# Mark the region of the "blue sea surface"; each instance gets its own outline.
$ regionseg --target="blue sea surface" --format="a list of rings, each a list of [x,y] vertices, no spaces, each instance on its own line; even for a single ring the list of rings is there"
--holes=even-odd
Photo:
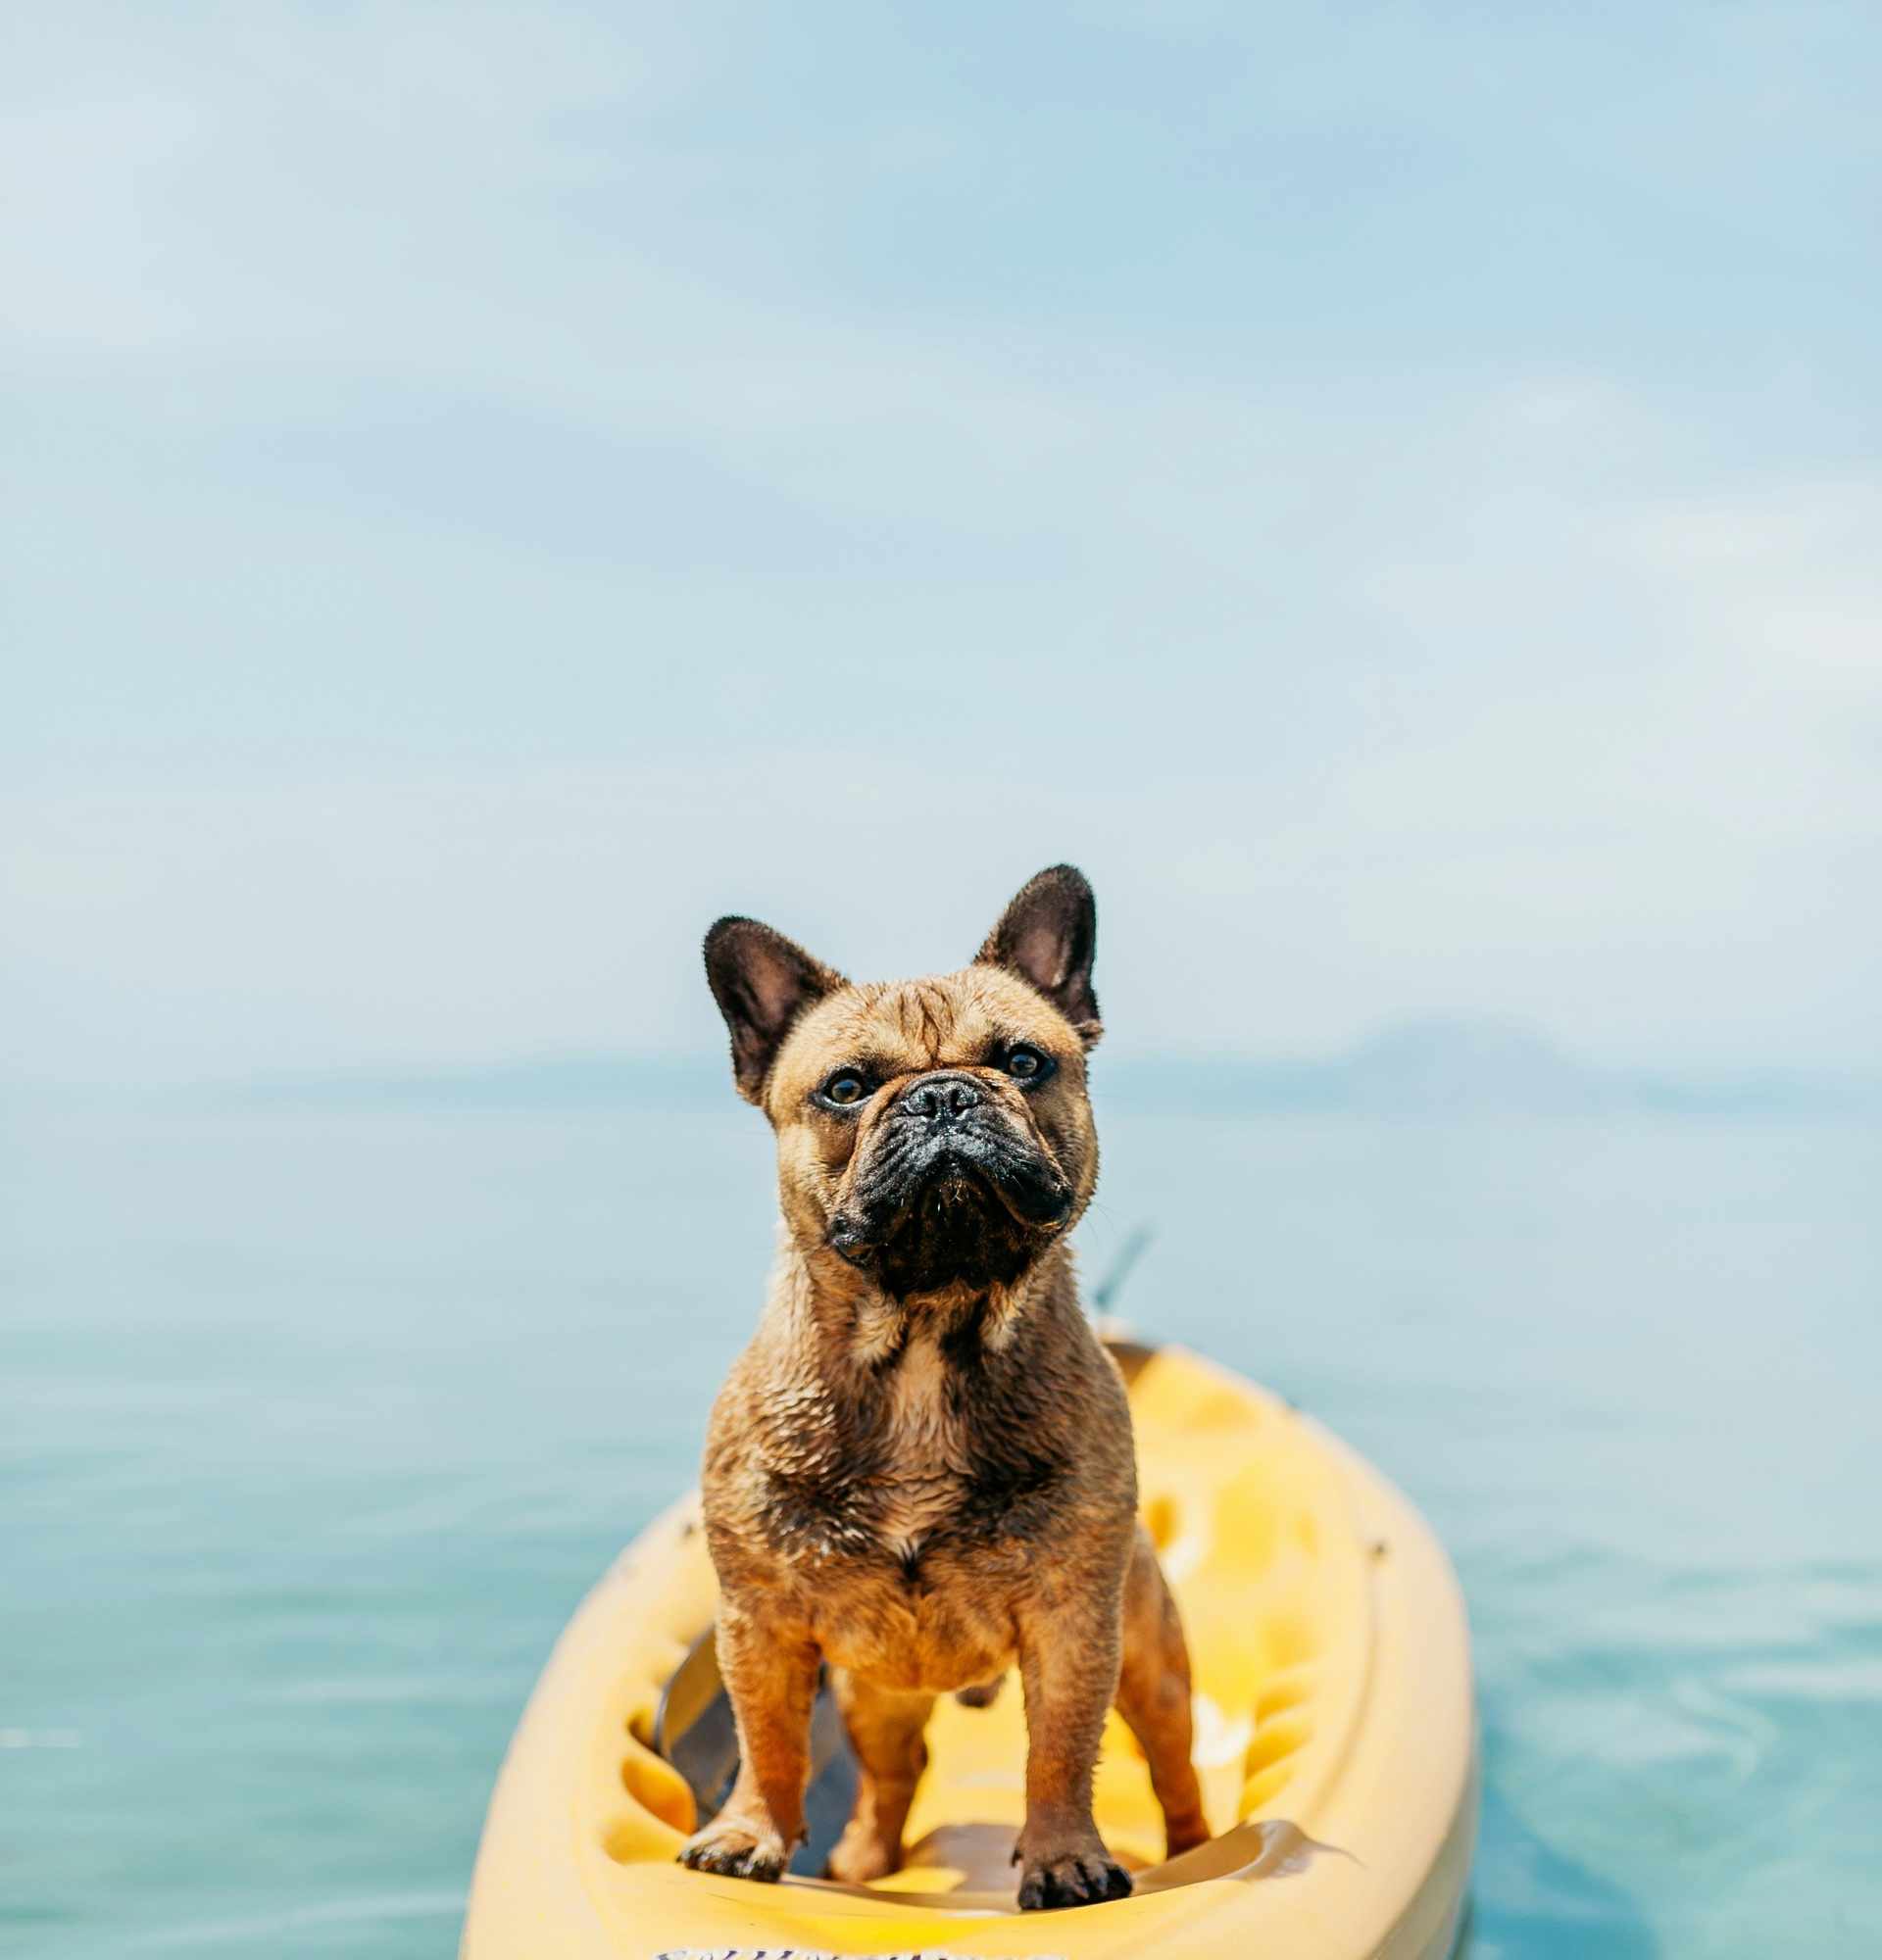
[[[691,1479],[709,1399],[755,1315],[772,1237],[768,1133],[727,1096],[724,1111],[39,1110],[6,1118],[0,1366],[0,1952],[52,1960],[166,1954],[449,1960],[488,1789],[513,1725],[559,1628],[619,1546]],[[1079,1232],[1087,1273],[1101,1271],[1141,1222],[1157,1231],[1119,1304],[1145,1334],[1193,1344],[1294,1398],[1375,1459],[1428,1510],[1461,1570],[1475,1634],[1487,1776],[1471,1956],[1875,1956],[1882,1942],[1882,1133],[1857,1118],[1114,1116],[1107,1117],[1101,1201]]]

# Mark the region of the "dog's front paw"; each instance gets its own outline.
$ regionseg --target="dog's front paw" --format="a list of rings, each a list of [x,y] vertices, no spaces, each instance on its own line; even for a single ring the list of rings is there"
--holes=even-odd
[[[1054,1909],[1090,1904],[1128,1896],[1133,1887],[1129,1874],[1111,1857],[1095,1835],[1073,1843],[1044,1846],[1038,1853],[1023,1847],[1018,1855],[1022,1866],[1017,1901],[1022,1910]]]
[[[719,1818],[697,1833],[679,1851],[677,1860],[691,1869],[719,1875],[772,1883],[781,1877],[789,1861],[789,1850],[775,1831],[753,1829],[733,1819]]]

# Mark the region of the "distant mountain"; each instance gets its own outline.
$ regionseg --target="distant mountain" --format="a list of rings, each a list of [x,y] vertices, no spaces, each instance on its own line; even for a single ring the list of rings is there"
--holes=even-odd
[[[1228,1113],[1253,1110],[1371,1114],[1520,1113],[1542,1115],[1643,1113],[1732,1114],[1882,1109],[1882,1078],[1872,1072],[1838,1075],[1771,1071],[1723,1074],[1654,1072],[1609,1068],[1581,1061],[1533,1029],[1490,1019],[1430,1019],[1395,1024],[1334,1056],[1286,1061],[1121,1059],[1110,1086],[1114,1107]]]
[[[1432,1019],[1390,1026],[1341,1054],[1296,1060],[1123,1061],[1114,1088],[1123,1106],[1184,1106],[1367,1113],[1454,1113],[1499,1111],[1584,1113],[1614,1105],[1619,1079],[1578,1062],[1541,1035],[1525,1028],[1485,1020]]]
[[[1247,1057],[1149,1056],[1106,1050],[1093,1066],[1099,1107],[1123,1112],[1222,1114],[1268,1112],[1389,1114],[1524,1113],[1542,1115],[1644,1113],[1738,1114],[1882,1111],[1882,1077],[1871,1071],[1838,1074],[1772,1071],[1707,1075],[1606,1068],[1581,1061],[1533,1029],[1493,1020],[1457,1018],[1397,1023],[1337,1055],[1280,1061]],[[646,1056],[578,1054],[467,1069],[298,1076],[196,1095],[222,1106],[270,1107],[484,1109],[711,1109],[726,1107],[731,1094],[726,1065],[718,1055]]]

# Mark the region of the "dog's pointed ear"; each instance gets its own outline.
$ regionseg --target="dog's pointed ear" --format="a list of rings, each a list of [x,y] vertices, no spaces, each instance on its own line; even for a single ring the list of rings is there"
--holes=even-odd
[[[708,981],[729,1031],[734,1079],[739,1094],[754,1104],[762,1103],[764,1088],[778,1052],[793,1023],[807,1007],[845,983],[844,978],[773,929],[748,917],[730,916],[718,919],[705,936],[704,953]]]
[[[1016,894],[976,956],[976,962],[1005,967],[1042,994],[1075,1029],[1087,1050],[1095,1046],[1103,1033],[1100,1012],[1091,978],[1096,939],[1096,898],[1081,871],[1063,863],[1038,873]]]

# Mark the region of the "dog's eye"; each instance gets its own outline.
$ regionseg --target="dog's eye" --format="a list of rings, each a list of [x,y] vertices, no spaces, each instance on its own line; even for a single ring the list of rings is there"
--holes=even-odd
[[[840,1108],[851,1107],[865,1100],[869,1092],[864,1078],[854,1069],[845,1069],[838,1072],[826,1081],[819,1093],[820,1099],[829,1104]]]
[[[1021,1083],[1034,1083],[1044,1080],[1052,1071],[1052,1060],[1036,1049],[1019,1044],[1008,1053],[1005,1065],[1008,1073]]]

